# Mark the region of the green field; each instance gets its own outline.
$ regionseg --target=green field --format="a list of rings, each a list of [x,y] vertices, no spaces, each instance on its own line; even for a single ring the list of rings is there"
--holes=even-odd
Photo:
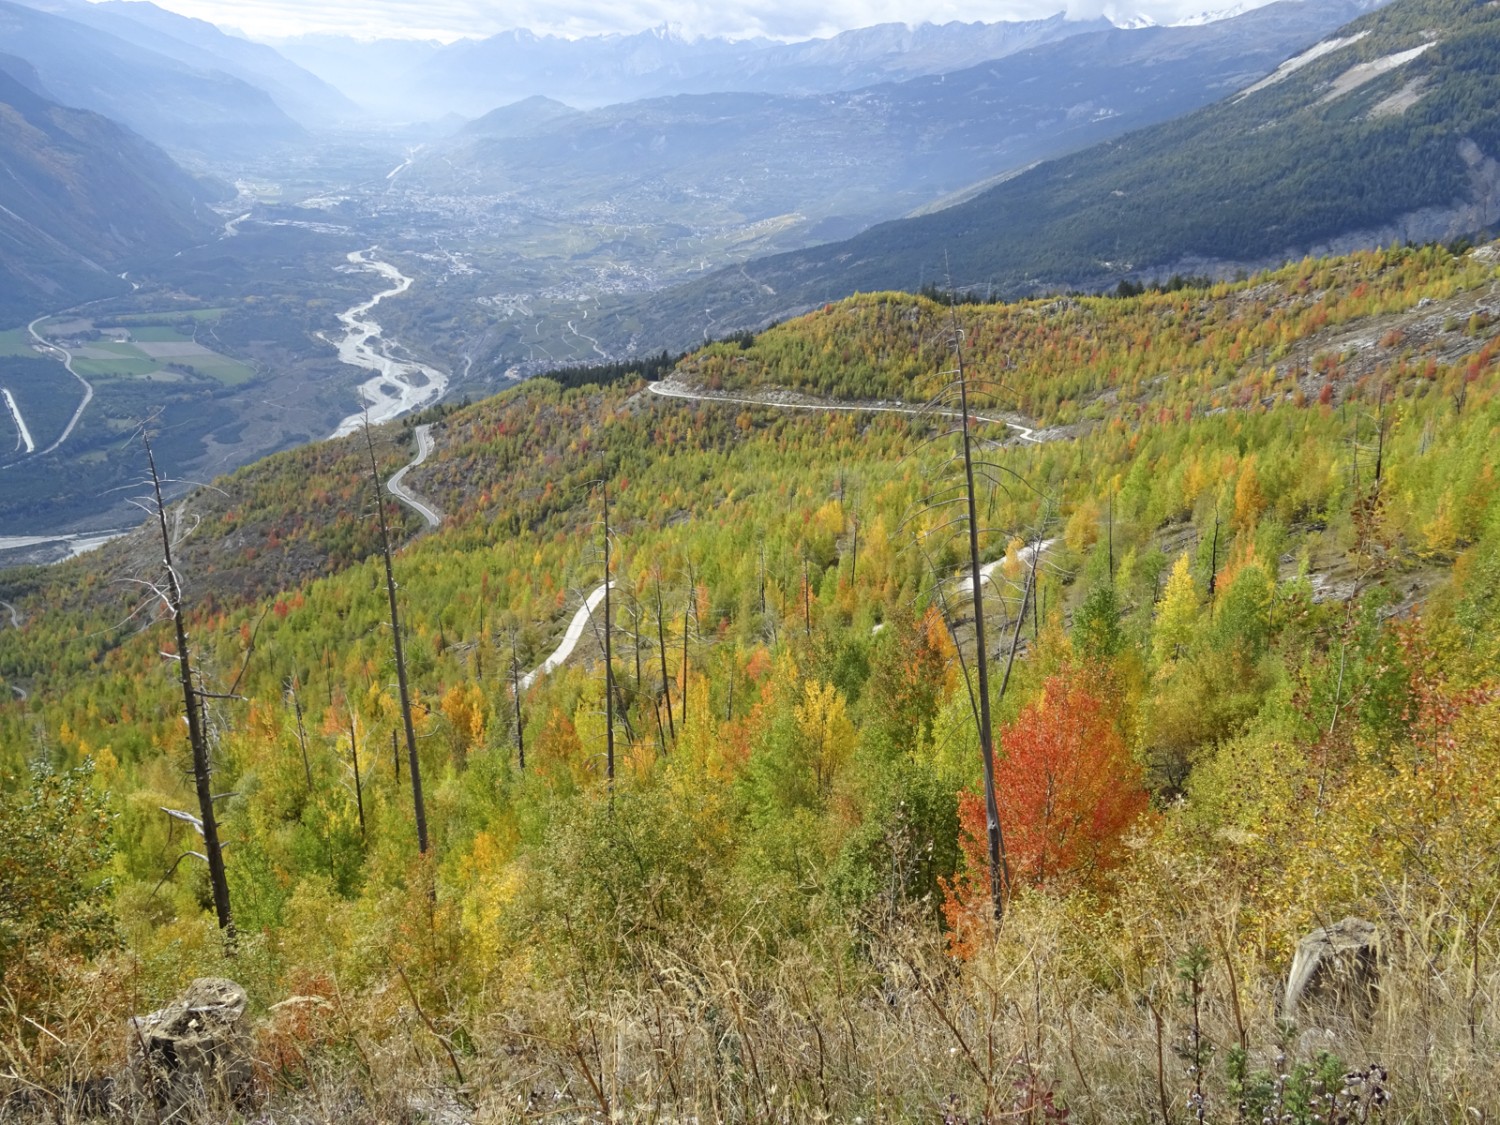
[[[161,370],[163,365],[155,360],[142,356],[135,358],[122,356],[118,359],[105,360],[99,359],[74,359],[73,369],[86,378],[137,378],[149,375]]]
[[[196,371],[225,385],[236,386],[255,379],[255,372],[246,365],[226,356],[215,354],[211,356],[194,357],[191,363],[185,364]]]
[[[146,326],[165,326],[186,319],[202,322],[216,321],[224,315],[228,310],[222,307],[204,309],[124,314],[99,318],[98,323],[100,327],[111,326],[125,327]]]
[[[0,356],[33,357],[37,354],[32,348],[32,340],[26,328],[16,328],[0,332]]]
[[[126,345],[111,345],[100,350],[109,350],[115,358],[74,358],[73,368],[85,378],[146,378],[160,374],[177,379],[194,375],[230,386],[240,385],[253,379],[256,375],[251,368],[229,357],[214,353],[195,355],[172,359],[153,358]]]
[[[194,343],[194,333],[181,327],[182,321],[190,319],[201,323],[219,319],[225,309],[207,309],[188,312],[132,314],[98,319],[92,326],[104,331],[114,328],[128,328],[132,341],[126,342],[105,338],[89,341],[86,349],[103,355],[75,354],[73,369],[86,378],[140,379],[161,376],[174,381],[196,377],[215,381],[227,386],[241,385],[256,378],[252,368],[228,356],[211,351],[179,356],[154,356],[138,345]],[[26,342],[24,329],[0,334],[0,354],[32,355],[29,350],[6,351],[8,347],[25,350]]]
[[[178,342],[190,342],[194,339],[192,333],[184,333],[180,329],[169,326],[143,326],[138,328],[132,327],[131,334],[134,340],[149,343]]]

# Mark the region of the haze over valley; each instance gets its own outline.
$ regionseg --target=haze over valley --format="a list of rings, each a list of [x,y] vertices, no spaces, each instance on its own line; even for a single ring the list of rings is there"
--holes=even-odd
[[[555,367],[638,360],[758,326],[860,289],[972,285],[994,294],[1110,284],[1216,256],[1215,271],[1300,248],[1295,239],[1213,255],[1185,243],[1152,262],[1064,257],[1051,267],[999,250],[975,270],[976,239],[944,226],[971,212],[1008,221],[1004,194],[1050,174],[1046,162],[1212,104],[1231,100],[1364,11],[1363,0],[1285,0],[1226,19],[1120,29],[1101,19],[877,27],[806,42],[690,40],[664,30],[572,41],[513,32],[448,45],[307,38],[283,43],[284,54],[144,3],[0,0],[0,90],[9,108],[6,156],[17,173],[0,191],[8,284],[0,303],[7,411],[0,412],[1,516],[13,537],[117,527],[131,518],[112,485],[131,459],[130,436],[147,415],[158,415],[165,452],[185,479],[203,479],[273,451],[347,430],[366,401],[378,420],[446,399],[479,396]],[[875,224],[923,213],[921,253],[837,249]],[[834,269],[780,266],[787,251],[828,255]]]
[[[0,1122],[848,1122],[1487,1125],[1500,1109],[1500,0],[1287,0],[1204,13],[1188,0],[1075,0],[1061,13],[1014,0],[912,0],[605,5],[581,0],[0,0]]]

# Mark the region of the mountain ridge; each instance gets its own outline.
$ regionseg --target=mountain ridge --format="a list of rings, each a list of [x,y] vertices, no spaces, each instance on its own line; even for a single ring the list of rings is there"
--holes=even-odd
[[[160,257],[208,235],[205,188],[157,147],[111,120],[89,111],[63,107],[14,77],[16,71],[28,72],[25,63],[6,63],[12,56],[0,55],[0,159],[9,174],[0,179],[0,273],[9,283],[0,287],[0,327],[22,323],[39,312],[125,289],[115,273],[147,259]]]
[[[937,285],[1012,296],[1057,289],[1094,288],[1188,271],[1227,274],[1315,251],[1352,249],[1390,236],[1422,241],[1477,232],[1499,219],[1493,160],[1500,152],[1500,88],[1489,65],[1500,56],[1500,11],[1464,0],[1397,0],[1339,30],[1346,43],[1247,97],[1231,97],[1186,115],[1045,163],[946,210],[878,225],[845,241],[752,261],[658,296],[660,307],[712,307],[729,327],[754,327],[856,291]],[[1436,46],[1392,69],[1381,62],[1426,43],[1433,27],[1446,28]],[[633,324],[663,323],[644,300],[618,315]],[[1403,91],[1420,93],[1398,114],[1377,111]],[[1331,98],[1334,82],[1348,71],[1361,80]]]
[[[59,102],[113,118],[169,152],[248,151],[306,136],[305,130],[276,104],[268,92],[228,73],[191,66],[92,26],[12,0],[0,0],[0,36],[7,52],[25,59],[35,68],[45,86]]]

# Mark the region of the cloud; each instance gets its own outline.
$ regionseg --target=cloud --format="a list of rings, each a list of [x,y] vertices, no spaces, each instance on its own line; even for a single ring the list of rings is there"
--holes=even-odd
[[[570,37],[618,32],[630,33],[667,24],[693,35],[764,36],[788,40],[831,35],[843,30],[888,22],[906,23],[1037,19],[1058,13],[1060,0],[829,0],[815,7],[804,0],[725,0],[519,0],[156,0],[162,7],[237,30],[256,38],[277,38],[309,33],[337,33],[365,39],[383,37],[439,39],[480,38],[517,27]],[[1228,0],[1065,0],[1067,14],[1074,18],[1147,16],[1160,23],[1199,13],[1216,2],[1228,7]]]

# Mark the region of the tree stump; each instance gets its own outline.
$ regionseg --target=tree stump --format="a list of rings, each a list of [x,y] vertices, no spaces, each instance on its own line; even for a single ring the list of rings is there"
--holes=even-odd
[[[1288,1020],[1311,1019],[1366,1019],[1373,1013],[1378,985],[1378,950],[1376,925],[1366,920],[1351,916],[1333,925],[1312,931],[1299,941],[1288,977],[1282,1005],[1282,1016]]]
[[[130,1087],[138,1097],[154,1101],[158,1109],[178,1114],[192,1107],[222,1105],[237,1100],[248,1090],[253,1074],[250,1036],[245,1022],[246,992],[236,982],[221,978],[197,978],[180,997],[162,1009],[129,1020],[127,1068]]]

